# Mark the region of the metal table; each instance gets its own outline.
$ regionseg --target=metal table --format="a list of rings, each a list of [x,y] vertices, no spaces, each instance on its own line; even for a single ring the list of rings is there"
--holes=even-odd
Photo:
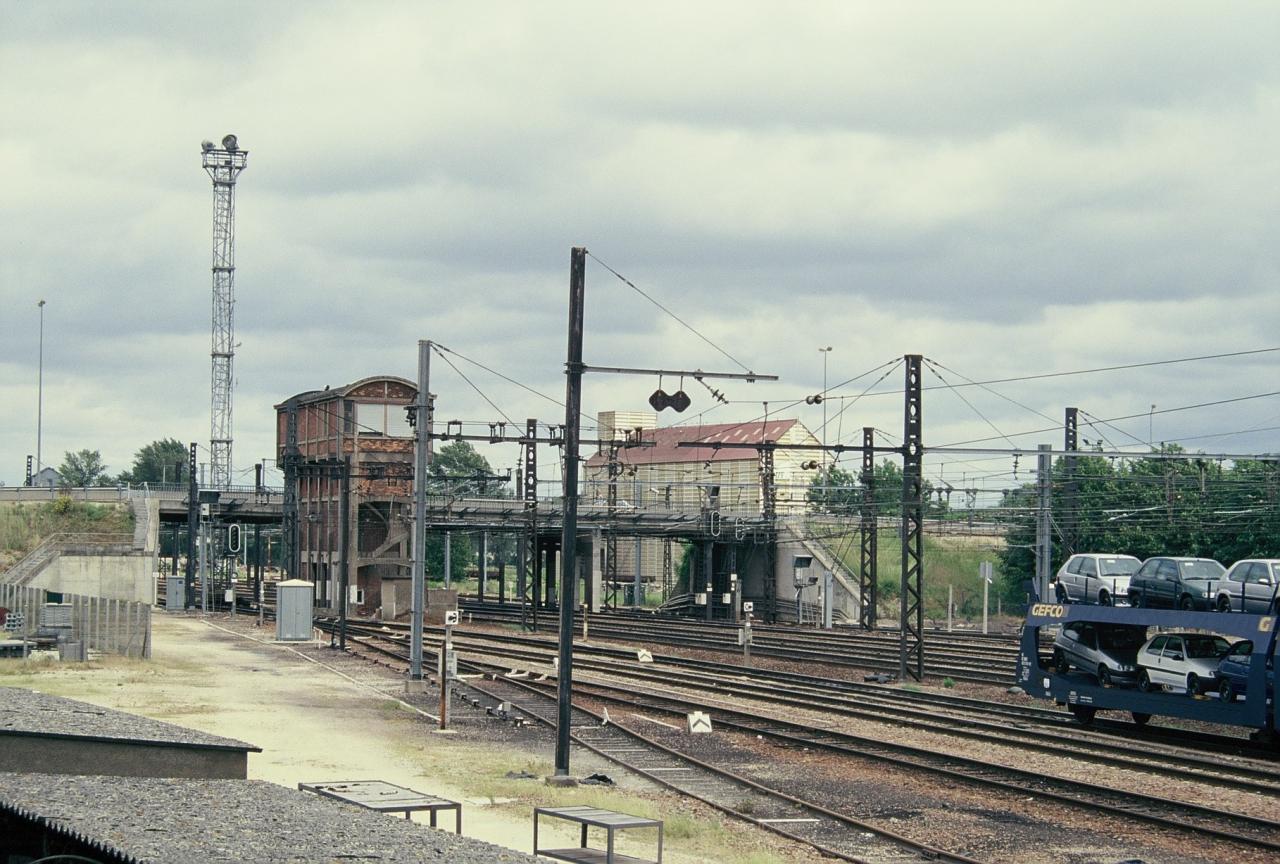
[[[663,841],[663,821],[645,818],[587,806],[569,806],[565,807],[540,807],[534,809],[534,854],[571,862],[583,862],[587,864],[661,864]],[[549,849],[538,848],[539,816],[546,816],[578,823],[581,827],[581,842],[579,848]],[[634,857],[615,852],[615,832],[620,830],[657,827],[657,858],[652,860]],[[603,827],[607,833],[607,848],[603,850],[587,848],[589,827]]]
[[[455,814],[455,832],[461,835],[462,808],[460,803],[433,796],[383,781],[373,780],[369,781],[338,781],[319,783],[298,783],[298,789],[380,812],[393,813],[402,811],[406,820],[413,811],[429,811],[431,828],[437,827],[437,813],[442,810],[453,810]]]

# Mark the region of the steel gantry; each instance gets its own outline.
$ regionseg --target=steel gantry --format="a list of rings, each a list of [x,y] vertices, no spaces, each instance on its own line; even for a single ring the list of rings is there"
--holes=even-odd
[[[878,530],[875,506],[874,479],[874,427],[864,427],[861,481],[863,486],[860,507],[860,554],[859,558],[860,596],[860,623],[863,629],[872,630],[876,628],[878,600],[877,550],[878,540]]]
[[[521,491],[525,524],[519,543],[518,593],[520,597],[522,629],[537,631],[537,610],[541,579],[541,559],[539,553],[537,522],[537,455],[536,451],[537,419],[529,418],[526,422],[526,436],[521,445],[522,456]]]
[[[213,183],[212,303],[210,485],[214,489],[228,489],[232,478],[232,403],[234,343],[234,273],[235,269],[234,194],[237,178],[247,165],[247,151],[240,149],[235,135],[227,134],[222,140],[221,149],[209,141],[202,142],[202,163]]]
[[[923,679],[924,653],[924,615],[922,588],[924,571],[923,554],[923,463],[921,355],[904,356],[905,374],[904,401],[902,536],[900,602],[900,629],[899,678]]]
[[[1067,455],[1063,461],[1066,477],[1064,492],[1064,510],[1062,522],[1062,536],[1066,555],[1074,554],[1078,536],[1078,515],[1079,483],[1077,475],[1078,461],[1076,455]],[[1064,450],[1073,453],[1078,450],[1078,408],[1068,406],[1065,410],[1064,427]]]
[[[301,579],[300,570],[298,525],[298,481],[301,456],[298,444],[298,400],[294,398],[286,402],[286,435],[283,459],[284,489],[282,508],[282,560],[289,579]]]

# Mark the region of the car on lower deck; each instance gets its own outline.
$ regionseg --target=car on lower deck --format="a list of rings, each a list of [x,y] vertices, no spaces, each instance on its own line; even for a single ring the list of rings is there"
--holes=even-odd
[[[1102,686],[1136,683],[1139,672],[1136,661],[1138,651],[1146,639],[1145,626],[1108,624],[1082,621],[1065,624],[1054,641],[1054,663],[1058,672],[1065,673],[1074,667],[1094,676]]]
[[[1067,602],[1094,603],[1105,606],[1127,603],[1130,578],[1141,566],[1141,561],[1134,556],[1096,553],[1080,553],[1070,556],[1057,573],[1057,582],[1065,589]]]
[[[1220,660],[1217,672],[1218,682],[1218,691],[1222,700],[1226,702],[1234,702],[1237,698],[1246,694],[1253,652],[1253,644],[1251,640],[1241,640],[1233,645]]]
[[[1138,688],[1146,693],[1168,686],[1194,696],[1202,694],[1207,690],[1217,690],[1218,663],[1229,651],[1231,644],[1221,636],[1196,633],[1169,632],[1157,634],[1145,642],[1137,653],[1137,664],[1139,668]]]
[[[1213,610],[1216,598],[1218,585],[1225,571],[1224,567],[1214,559],[1160,556],[1147,559],[1129,581],[1128,590],[1130,606],[1142,608],[1172,608],[1184,610]]]
[[[1235,563],[1218,582],[1215,608],[1221,612],[1242,612],[1254,614],[1270,614],[1280,590],[1280,559],[1247,559]]]

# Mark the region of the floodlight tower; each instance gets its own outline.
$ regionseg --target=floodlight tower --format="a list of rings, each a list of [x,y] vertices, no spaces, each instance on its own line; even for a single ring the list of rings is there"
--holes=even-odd
[[[246,167],[247,151],[240,149],[235,134],[223,136],[221,149],[206,139],[201,145],[203,166],[211,178],[213,186],[212,319],[211,426],[211,489],[225,489],[230,485],[232,470],[232,400],[234,344],[234,191],[238,175]]]

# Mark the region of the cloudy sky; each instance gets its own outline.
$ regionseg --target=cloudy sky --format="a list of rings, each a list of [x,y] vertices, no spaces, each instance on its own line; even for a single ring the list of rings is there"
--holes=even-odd
[[[19,484],[36,440],[39,299],[45,306],[43,460],[56,466],[67,449],[98,449],[114,473],[156,437],[209,443],[211,185],[200,164],[200,142],[234,131],[250,157],[237,189],[235,471],[251,482],[253,463],[273,455],[273,405],[294,393],[383,373],[415,376],[418,339],[431,339],[550,396],[562,399],[569,247],[588,246],[586,356],[588,363],[735,370],[735,363],[650,304],[597,263],[603,260],[748,368],[781,376],[779,384],[725,382],[726,407],[692,381],[686,422],[746,421],[767,412],[821,426],[823,409],[793,403],[822,388],[824,346],[834,396],[858,396],[906,352],[930,358],[929,387],[1280,347],[1277,238],[1280,180],[1280,7],[1273,3],[762,3],[80,2],[0,0],[0,405],[0,481]],[[926,445],[1004,435],[1022,447],[1062,439],[1047,429],[1073,404],[1095,418],[1140,417],[1082,429],[1083,437],[1126,448],[1161,439],[1212,452],[1280,451],[1280,396],[1263,396],[1195,410],[1167,410],[1280,391],[1280,351],[926,393]],[[828,440],[854,440],[866,424],[901,436],[901,398],[892,394],[829,402]],[[563,409],[455,358],[461,370],[510,418],[563,422]],[[432,380],[441,419],[494,420],[499,413],[438,358]],[[931,458],[931,476],[999,486],[1012,482],[1010,457]],[[656,381],[587,376],[586,409],[640,409]],[[900,390],[900,368],[871,390]],[[496,451],[490,460],[505,468],[516,454]]]

